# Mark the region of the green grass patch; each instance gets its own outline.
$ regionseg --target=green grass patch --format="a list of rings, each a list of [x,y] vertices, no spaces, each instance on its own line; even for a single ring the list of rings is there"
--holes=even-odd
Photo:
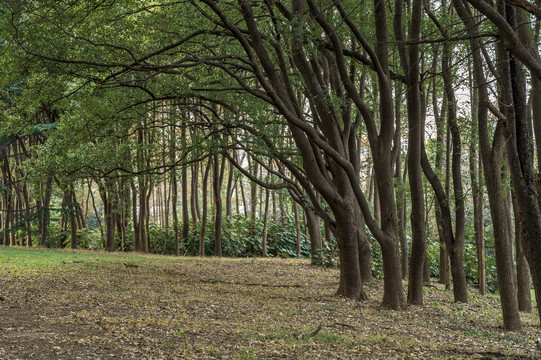
[[[11,274],[16,275],[26,271],[52,269],[62,266],[79,266],[83,267],[94,266],[107,266],[113,264],[129,264],[138,265],[152,263],[157,256],[155,255],[145,255],[130,253],[108,253],[100,251],[75,250],[67,249],[43,249],[15,247],[0,246],[0,271],[7,269],[11,269],[16,270]],[[163,261],[170,262],[175,257],[159,256]]]
[[[339,344],[348,346],[352,345],[352,341],[343,337],[343,336],[330,332],[323,330],[322,330],[314,337],[315,341],[320,343],[329,344]]]

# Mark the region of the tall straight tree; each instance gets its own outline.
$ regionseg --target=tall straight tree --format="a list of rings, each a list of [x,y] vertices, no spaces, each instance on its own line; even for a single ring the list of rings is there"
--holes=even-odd
[[[407,111],[409,129],[408,134],[408,146],[407,161],[411,198],[411,210],[412,244],[408,286],[408,303],[416,305],[422,305],[423,283],[423,273],[426,251],[426,242],[424,204],[424,198],[421,165],[421,152],[424,136],[424,129],[421,108],[419,52],[419,42],[422,17],[422,0],[416,0],[412,1],[412,12],[409,30],[409,45],[406,50],[404,46],[404,36],[402,32],[402,26],[403,0],[395,0],[395,19],[394,23],[395,35],[400,45],[399,50],[402,67],[407,79]]]
[[[215,256],[222,257],[222,231],[223,213],[223,209],[221,191],[223,181],[225,165],[225,157],[222,156],[221,161],[218,154],[214,154],[212,158],[213,162],[213,189],[215,208],[215,219],[214,240]]]

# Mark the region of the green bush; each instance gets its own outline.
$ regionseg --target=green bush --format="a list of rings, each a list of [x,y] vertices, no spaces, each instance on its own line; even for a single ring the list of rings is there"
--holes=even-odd
[[[103,248],[103,242],[101,236],[101,234],[99,230],[88,228],[90,227],[86,227],[78,231],[78,247],[82,248],[94,250],[98,250]]]
[[[70,245],[70,231],[64,231],[57,222],[51,222],[48,227],[48,247],[55,248],[64,248]]]
[[[262,244],[263,222],[259,220],[254,221],[241,215],[236,215],[230,218],[224,218],[223,222],[222,243],[222,251],[224,256],[231,257],[245,257],[260,256],[262,253]],[[267,256],[296,257],[296,232],[293,221],[289,218],[284,227],[281,223],[269,221],[268,225],[267,240]],[[192,228],[190,234],[189,238],[185,245],[187,255],[196,256],[199,252],[200,223],[197,228]],[[206,231],[205,244],[205,249],[206,255],[210,256],[214,255],[214,222],[208,222]],[[310,245],[306,240],[305,234],[301,234],[301,257],[310,257]]]

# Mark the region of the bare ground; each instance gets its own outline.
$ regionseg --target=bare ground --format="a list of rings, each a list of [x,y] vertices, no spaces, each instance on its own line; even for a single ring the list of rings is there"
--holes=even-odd
[[[58,266],[21,271],[17,266],[0,266],[0,359],[343,359],[505,359],[528,359],[537,357],[536,341],[541,335],[535,314],[524,315],[524,331],[507,333],[502,330],[497,297],[471,295],[470,304],[452,304],[452,294],[439,285],[425,288],[425,305],[398,312],[379,309],[382,284],[379,280],[366,286],[371,300],[360,303],[333,296],[338,280],[338,270],[310,266],[307,261],[274,259],[208,259],[147,256],[144,263],[127,264],[121,260],[104,263],[100,260],[70,263],[59,262]]]

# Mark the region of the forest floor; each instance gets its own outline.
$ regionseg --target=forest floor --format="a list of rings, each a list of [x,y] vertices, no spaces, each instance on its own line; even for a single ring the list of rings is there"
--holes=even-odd
[[[333,296],[338,284],[338,270],[312,267],[307,260],[189,258],[63,250],[29,250],[0,247],[0,359],[229,359],[529,359],[541,356],[535,344],[541,334],[536,313],[522,315],[523,330],[519,332],[503,332],[498,298],[493,295],[481,297],[472,288],[469,304],[453,304],[451,293],[438,284],[425,287],[424,306],[409,307],[404,311],[381,310],[382,281],[378,279],[365,287],[370,299],[361,303]]]

